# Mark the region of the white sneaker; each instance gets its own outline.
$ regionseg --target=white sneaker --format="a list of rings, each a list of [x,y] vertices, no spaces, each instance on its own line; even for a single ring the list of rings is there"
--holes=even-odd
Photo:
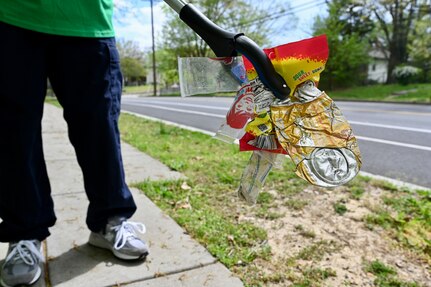
[[[42,246],[40,240],[20,240],[22,241],[10,243],[5,261],[1,269],[1,285],[5,287],[10,287],[23,284],[30,285],[36,282],[41,277],[41,268],[39,263],[44,261],[44,258],[42,254]]]
[[[89,240],[89,244],[98,247],[111,250],[116,257],[125,260],[132,260],[145,259],[149,252],[148,247],[144,241],[137,236],[137,232],[144,234],[146,230],[144,225],[142,223],[130,222],[123,217],[116,217],[109,219],[105,229],[100,232],[91,232]]]

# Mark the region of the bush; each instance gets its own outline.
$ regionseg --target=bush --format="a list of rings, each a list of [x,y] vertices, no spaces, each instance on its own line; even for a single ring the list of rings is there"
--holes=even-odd
[[[411,83],[417,82],[418,79],[422,71],[421,69],[416,67],[405,65],[401,66],[397,66],[393,71],[393,74],[398,83],[402,85],[407,85]]]

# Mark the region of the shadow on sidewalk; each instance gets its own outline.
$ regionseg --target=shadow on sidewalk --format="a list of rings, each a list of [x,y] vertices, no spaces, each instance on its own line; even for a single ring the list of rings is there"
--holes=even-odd
[[[75,246],[66,252],[54,258],[48,258],[49,277],[51,286],[55,286],[64,283],[91,271],[99,268],[102,266],[105,268],[112,268],[112,271],[115,272],[115,267],[119,265],[127,267],[143,265],[146,262],[142,260],[130,261],[125,261],[118,259],[108,250],[95,247],[86,243],[84,244]],[[94,286],[92,282],[82,282],[82,286]],[[118,283],[120,283],[121,278],[121,274],[118,274]],[[110,277],[113,275],[106,274]]]

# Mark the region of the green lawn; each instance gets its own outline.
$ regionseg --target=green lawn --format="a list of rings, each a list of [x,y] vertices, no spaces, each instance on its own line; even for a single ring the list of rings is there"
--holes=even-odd
[[[153,91],[153,85],[141,85],[139,86],[124,86],[123,89],[123,93],[126,94],[137,94],[152,93]]]
[[[273,170],[268,177],[266,186],[258,198],[258,204],[251,207],[240,201],[236,194],[242,172],[247,163],[250,153],[239,152],[237,145],[230,145],[214,139],[207,135],[178,128],[123,113],[119,122],[123,140],[185,175],[188,180],[172,181],[146,181],[135,185],[140,189],[154,202],[186,229],[188,233],[206,247],[210,253],[223,263],[234,273],[242,279],[246,286],[267,286],[273,284],[283,284],[278,286],[324,286],[324,282],[337,275],[333,269],[320,269],[319,264],[326,256],[339,251],[342,243],[323,240],[311,230],[305,229],[301,224],[294,227],[299,235],[312,241],[312,245],[304,246],[296,255],[281,261],[275,259],[268,243],[268,230],[262,227],[261,222],[275,222],[284,216],[283,209],[287,208],[295,212],[306,212],[308,201],[302,198],[303,190],[311,188],[308,184],[294,174],[294,166],[288,161],[279,169]],[[343,216],[351,211],[345,206],[350,202],[361,201],[367,202],[364,196],[370,196],[370,190],[380,189],[381,205],[371,210],[369,216],[363,218],[363,227],[373,231],[382,228],[388,238],[421,257],[427,262],[431,262],[431,243],[428,239],[431,232],[430,220],[431,208],[429,191],[420,191],[416,194],[381,181],[376,181],[366,177],[359,176],[338,191],[344,194],[345,200],[335,202],[331,216]],[[382,281],[375,286],[422,286],[400,281],[394,273],[390,279],[400,285],[385,285],[388,279],[376,274],[376,280]],[[238,220],[244,216],[256,219],[252,221]],[[307,268],[300,267],[303,261],[310,262]],[[271,271],[258,267],[262,265],[270,266]]]
[[[335,100],[339,99],[348,100],[360,100],[383,101],[411,102],[426,103],[431,103],[431,84],[413,84],[405,86],[393,84],[391,85],[377,85],[367,86],[345,89],[346,90],[331,91],[327,92],[329,96]]]

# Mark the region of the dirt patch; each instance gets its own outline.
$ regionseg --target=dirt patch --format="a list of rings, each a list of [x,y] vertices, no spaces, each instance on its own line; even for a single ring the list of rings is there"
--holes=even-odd
[[[296,285],[300,286],[375,286],[375,275],[367,271],[366,265],[377,260],[394,268],[400,281],[407,282],[414,282],[426,287],[431,287],[431,269],[429,263],[420,256],[401,247],[395,240],[391,239],[383,229],[370,229],[363,219],[373,208],[381,203],[379,198],[384,191],[377,188],[370,189],[358,200],[350,197],[342,188],[331,190],[316,188],[310,188],[301,193],[289,198],[276,195],[275,201],[269,211],[282,215],[275,219],[264,219],[256,217],[240,216],[239,220],[250,220],[267,230],[269,243],[273,256],[271,262],[263,261],[255,262],[256,266],[265,272],[268,277],[268,286],[288,286],[303,280],[311,280],[312,285]],[[307,202],[305,206],[293,208],[289,205],[287,201]],[[337,210],[337,204],[343,208]],[[273,191],[269,192],[274,195]]]

